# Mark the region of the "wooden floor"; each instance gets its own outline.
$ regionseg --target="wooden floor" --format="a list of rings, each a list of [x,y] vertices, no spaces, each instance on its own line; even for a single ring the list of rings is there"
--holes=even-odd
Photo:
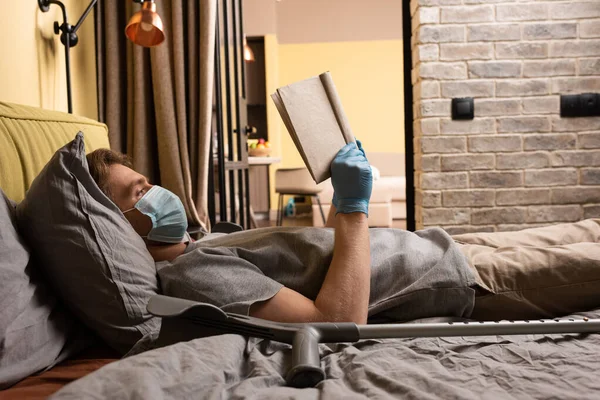
[[[284,218],[283,222],[283,226],[312,226],[312,216],[309,216],[303,217],[292,217]],[[276,220],[265,220],[258,220],[256,221],[259,228],[265,227],[276,226]],[[391,228],[402,229],[406,229],[406,220],[394,220]]]
[[[283,226],[312,226],[312,216],[298,218],[297,217],[293,218],[284,218],[283,222]],[[263,227],[267,227],[276,226],[276,220],[270,220],[264,219],[262,220],[256,220],[257,224],[259,228]]]

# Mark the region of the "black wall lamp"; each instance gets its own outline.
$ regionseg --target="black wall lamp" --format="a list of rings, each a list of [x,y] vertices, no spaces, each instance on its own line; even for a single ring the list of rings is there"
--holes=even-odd
[[[65,6],[61,1],[55,0],[38,0],[39,9],[43,12],[47,12],[51,4],[56,4],[61,8],[63,19],[63,23],[61,24],[57,21],[54,22],[54,30],[55,34],[60,35],[61,42],[65,47],[66,78],[67,84],[67,92],[68,112],[72,114],[72,99],[71,90],[70,67],[70,48],[76,46],[78,43],[78,39],[77,32],[83,22],[89,13],[96,4],[98,0],[92,0],[84,12],[75,26],[69,25]]]
[[[158,45],[164,41],[163,25],[159,15],[156,12],[156,6],[153,0],[132,0],[136,3],[142,3],[142,9],[132,16],[126,28],[126,35],[133,43],[145,47],[150,47]],[[85,19],[99,0],[92,0],[75,25],[70,25],[68,21],[66,9],[63,3],[58,0],[38,0],[38,6],[42,12],[47,12],[51,4],[55,4],[61,8],[63,19],[62,25],[57,21],[54,22],[54,33],[60,36],[61,43],[65,46],[65,58],[66,70],[67,92],[68,112],[72,114],[72,98],[70,66],[70,49],[78,44],[78,39],[77,32]]]

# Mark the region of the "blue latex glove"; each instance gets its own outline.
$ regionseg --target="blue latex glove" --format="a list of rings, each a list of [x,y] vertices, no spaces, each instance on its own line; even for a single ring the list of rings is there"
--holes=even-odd
[[[358,148],[366,159],[366,155],[363,148],[362,149],[362,144],[360,140],[356,139],[357,146]],[[337,210],[338,206],[336,194],[334,189],[333,199],[332,197],[332,203],[336,208]]]
[[[360,150],[365,157],[366,159],[366,155],[364,149],[362,148],[362,144],[360,140],[356,139],[356,143],[357,143],[358,150]]]
[[[332,184],[334,188],[334,194],[333,203],[337,210],[337,213],[345,213],[362,212],[368,215],[368,206],[372,190],[372,171],[361,145],[357,140],[358,147],[355,143],[349,143],[340,150],[334,159],[331,165]]]

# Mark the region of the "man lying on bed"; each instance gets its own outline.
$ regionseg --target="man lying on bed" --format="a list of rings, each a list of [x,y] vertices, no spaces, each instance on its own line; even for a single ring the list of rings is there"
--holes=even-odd
[[[518,232],[458,235],[453,238],[437,227],[415,232],[393,229],[369,229],[367,221],[372,182],[371,169],[359,142],[346,145],[337,155],[330,167],[335,194],[327,226],[334,229],[312,228],[265,228],[226,235],[210,234],[195,243],[186,239],[187,220],[180,199],[162,187],[151,185],[145,177],[134,171],[125,155],[104,149],[88,154],[90,172],[101,189],[119,207],[138,234],[145,238],[148,249],[155,260],[163,294],[215,304],[224,310],[282,322],[329,321],[402,321],[428,317],[449,316],[491,320],[554,317],[599,306],[600,254],[600,220],[590,220]]]

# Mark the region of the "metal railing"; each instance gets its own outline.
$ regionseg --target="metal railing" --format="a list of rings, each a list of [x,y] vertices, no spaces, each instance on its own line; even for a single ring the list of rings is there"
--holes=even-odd
[[[224,221],[236,223],[247,229],[250,225],[249,180],[247,145],[246,91],[245,69],[243,55],[243,41],[242,4],[241,0],[218,0],[218,16],[215,46],[215,85],[213,115],[213,127],[216,133],[211,136],[211,148],[209,162],[208,208],[211,225]],[[216,203],[217,195],[219,208],[217,216]]]

